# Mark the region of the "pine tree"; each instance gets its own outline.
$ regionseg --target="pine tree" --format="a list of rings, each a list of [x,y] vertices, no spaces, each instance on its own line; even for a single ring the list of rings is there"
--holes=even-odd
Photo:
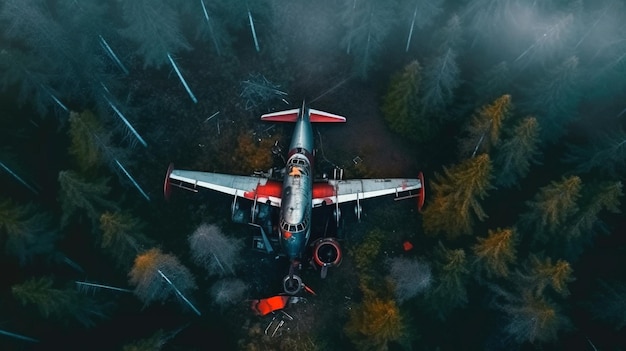
[[[343,21],[348,24],[347,32],[341,42],[347,53],[354,57],[354,69],[356,74],[362,79],[366,79],[378,53],[382,49],[384,40],[385,40],[393,24],[395,19],[392,7],[385,3],[379,1],[365,0],[354,0],[345,2],[346,5],[342,13]]]
[[[392,78],[387,92],[383,99],[383,104],[381,108],[385,118],[391,130],[404,136],[409,136],[416,126],[415,113],[417,98],[421,77],[420,73],[421,67],[416,59],[405,66],[401,72],[395,74]]]
[[[460,84],[460,71],[456,62],[457,54],[451,47],[441,55],[436,57],[425,65],[423,77],[423,91],[420,103],[422,107],[422,112],[431,111],[441,111],[451,102],[454,96],[454,91]]]
[[[543,243],[548,242],[557,231],[564,228],[560,227],[579,209],[577,204],[582,186],[582,180],[577,176],[570,176],[564,177],[559,181],[553,181],[548,185],[541,188],[532,201],[527,202],[528,210],[521,218],[520,222],[521,227],[534,234],[533,241]]]
[[[400,10],[401,14],[411,13],[411,23],[405,49],[408,53],[415,27],[419,30],[431,25],[434,18],[440,14],[443,10],[442,6],[443,0],[413,0],[415,1],[406,2],[405,8]]]
[[[357,307],[350,310],[350,316],[345,328],[346,333],[357,347],[358,350],[386,350],[388,342],[398,340],[404,333],[403,322],[397,305],[393,299],[384,299],[366,295],[365,299]]]
[[[464,249],[447,249],[440,241],[438,246],[435,250],[434,273],[435,280],[432,288],[428,290],[425,296],[425,307],[435,313],[441,320],[445,320],[450,311],[458,307],[464,307],[468,302],[466,285],[470,276],[469,263]]]
[[[508,277],[509,273],[509,265],[516,261],[516,252],[515,243],[516,245],[515,230],[512,228],[501,229],[494,230],[488,230],[488,237],[477,237],[478,243],[472,247],[475,257],[474,264],[479,266],[479,270],[486,272],[486,276],[489,278],[493,276],[498,277]]]
[[[566,255],[572,259],[576,258],[581,254],[585,244],[589,244],[596,232],[603,231],[608,232],[606,225],[598,216],[605,210],[614,213],[620,213],[620,199],[623,195],[622,187],[622,182],[608,181],[606,182],[598,182],[586,185],[582,192],[579,210],[570,219],[564,229],[564,233],[567,233],[566,242],[561,241],[557,243],[557,247],[565,251]]]
[[[74,112],[70,112],[69,122],[70,122],[69,134],[71,142],[69,150],[69,154],[76,159],[79,169],[83,172],[96,168],[101,161],[102,156],[99,147],[98,135],[101,133],[102,128],[100,122],[91,111],[86,110],[81,113]]]
[[[111,188],[106,184],[108,179],[104,178],[100,178],[90,182],[84,179],[74,171],[69,170],[67,171],[59,171],[58,180],[60,184],[60,190],[59,199],[63,212],[61,219],[63,225],[67,224],[72,215],[78,212],[79,210],[84,211],[88,218],[97,223],[103,210],[118,208],[114,203],[106,198]]]
[[[13,296],[23,305],[35,305],[43,318],[53,318],[60,321],[65,321],[68,316],[73,318],[83,325],[89,327],[95,325],[95,321],[106,317],[106,306],[97,302],[91,298],[80,294],[76,290],[66,289],[58,289],[53,287],[54,280],[49,277],[44,277],[40,278],[32,278],[21,284],[13,285],[11,289]]]
[[[33,205],[20,206],[15,204],[9,200],[0,201],[0,242],[4,244],[4,251],[9,255],[17,257],[18,261],[22,264],[29,262],[34,256],[42,254],[50,254],[54,249],[54,243],[58,237],[57,233],[53,228],[51,216],[42,212]]]
[[[504,312],[506,316],[506,322],[504,326],[504,332],[510,336],[517,342],[521,344],[525,342],[538,343],[556,341],[557,337],[559,331],[568,329],[571,325],[570,319],[563,315],[558,305],[544,296],[535,294],[531,291],[523,287],[512,292],[506,291],[498,287],[492,287],[497,296],[493,303],[493,307]]]
[[[236,265],[240,262],[240,257],[239,253],[242,247],[241,241],[234,238],[229,238],[222,233],[219,227],[213,225],[201,224],[188,239],[193,262],[207,270],[210,275],[217,275],[221,276],[230,275],[234,275]]]
[[[152,243],[143,233],[145,225],[138,219],[126,213],[118,212],[105,212],[100,217],[100,230],[102,231],[101,246],[110,256],[112,256],[118,267],[128,269],[132,263],[134,258],[142,249],[146,245]]]
[[[477,200],[484,198],[491,187],[491,162],[487,154],[483,154],[467,160],[449,169],[444,168],[444,176],[436,174],[432,186],[434,198],[424,211],[424,229],[427,235],[432,235],[443,231],[450,239],[462,234],[470,234],[473,221],[472,212],[481,221],[488,217]]]
[[[480,106],[493,101],[504,94],[508,88],[509,83],[511,80],[511,73],[508,65],[504,60],[489,69],[479,74],[473,83],[473,90],[475,93],[475,98]]]
[[[591,299],[586,305],[587,309],[590,311],[594,318],[610,324],[616,330],[623,329],[626,324],[626,283],[619,281],[610,281],[612,282],[599,281],[598,287]]]
[[[494,165],[497,174],[496,179],[496,186],[510,187],[528,174],[531,163],[537,163],[536,158],[539,154],[539,126],[535,117],[526,117],[518,123],[508,137],[504,139],[495,152]]]
[[[527,100],[529,102],[526,107],[530,113],[537,116],[541,125],[541,139],[544,141],[553,142],[562,136],[569,122],[577,118],[577,109],[581,96],[581,77],[579,67],[579,59],[575,56],[571,56],[565,60],[559,65],[548,72],[543,78],[538,80],[533,86],[529,93]]]
[[[622,130],[617,128],[607,133],[598,136],[592,139],[591,143],[586,145],[578,145],[568,144],[569,150],[564,160],[569,163],[574,164],[576,172],[587,173],[594,171],[598,171],[611,177],[616,177],[622,174],[626,169],[626,133]]]
[[[174,54],[182,50],[190,50],[191,47],[182,33],[181,25],[179,15],[171,3],[163,0],[137,0],[139,1],[122,2],[122,11],[124,20],[129,26],[120,32],[121,35],[135,42],[138,46],[137,53],[143,58],[144,64],[144,68],[152,66],[159,68],[163,65],[168,63],[168,54]]]
[[[123,346],[122,351],[161,351],[167,340],[162,330],[160,330],[147,338],[146,338],[128,343]]]
[[[498,144],[503,121],[510,116],[512,107],[511,95],[502,95],[493,102],[480,108],[474,115],[469,126],[467,127],[466,136],[462,138],[460,145],[461,155],[474,157],[478,153],[489,153],[492,147]]]
[[[461,37],[462,31],[459,17],[454,15],[447,21],[446,26],[441,29],[433,38],[436,46],[436,56],[432,59],[427,61],[424,69],[421,99],[420,104],[422,108],[422,113],[434,114],[439,113],[451,102],[454,96],[454,91],[460,84],[460,71],[456,61],[458,48],[461,43]]]
[[[534,295],[539,297],[545,294],[545,289],[549,286],[555,292],[562,296],[570,295],[566,285],[576,279],[572,276],[573,270],[568,262],[564,260],[558,260],[555,264],[550,257],[542,258],[531,254],[528,258],[523,267],[523,271],[516,271],[516,278],[518,286],[522,286],[528,288]]]
[[[195,309],[188,300],[185,294],[196,289],[195,281],[192,275],[188,269],[180,263],[176,257],[170,254],[163,254],[159,248],[153,248],[138,255],[135,259],[134,264],[129,274],[129,283],[134,286],[134,294],[146,305],[156,302],[163,302],[172,295],[176,295],[182,299],[190,306]]]

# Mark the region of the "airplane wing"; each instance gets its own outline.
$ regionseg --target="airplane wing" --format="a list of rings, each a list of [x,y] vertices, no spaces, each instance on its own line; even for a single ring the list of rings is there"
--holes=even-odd
[[[169,187],[172,185],[188,190],[197,191],[197,187],[200,187],[217,191],[234,196],[242,197],[271,205],[280,208],[282,188],[282,183],[261,177],[232,175],[225,174],[174,169],[171,165],[165,181],[164,189],[166,196],[169,192]]]
[[[418,207],[421,209],[424,202],[424,182],[422,173],[420,173],[418,179],[362,179],[340,180],[331,180],[321,183],[315,183],[313,187],[313,206],[316,207],[325,203],[327,205],[355,201],[381,196],[395,194],[397,199],[413,197],[419,197]]]

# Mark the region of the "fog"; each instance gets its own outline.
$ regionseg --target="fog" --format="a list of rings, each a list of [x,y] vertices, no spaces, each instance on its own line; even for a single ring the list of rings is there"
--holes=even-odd
[[[626,170],[626,2],[619,0],[119,0],[1,0],[0,9],[0,261],[7,271],[0,288],[0,348],[6,350],[65,348],[144,350],[156,345],[165,350],[209,349],[222,342],[225,349],[380,350],[527,349],[614,349],[626,347],[624,336],[624,230],[622,184]],[[260,114],[299,107],[303,101],[314,108],[346,116],[348,123],[340,126],[315,126],[318,159],[315,175],[328,174],[338,165],[352,178],[413,177],[422,170],[427,178],[426,210],[422,216],[410,205],[373,201],[362,224],[351,218],[337,234],[347,248],[345,265],[330,273],[328,281],[310,279],[321,289],[317,297],[309,295],[308,309],[283,337],[271,338],[262,332],[269,321],[251,315],[246,301],[279,293],[283,266],[248,249],[249,230],[230,222],[230,199],[211,194],[177,194],[168,202],[163,200],[163,176],[170,161],[187,169],[247,175],[283,165],[271,146],[288,145],[292,126],[260,123]],[[247,242],[227,274],[208,274],[193,260],[187,237],[209,224],[226,248]],[[146,277],[138,263],[142,257],[151,262],[165,262],[174,282],[187,288],[174,293],[154,275]],[[494,237],[510,238],[512,250],[493,259],[506,263],[496,268],[480,247]],[[398,311],[398,330],[371,327],[382,309]],[[533,275],[542,267],[560,268],[563,288]],[[378,264],[361,266],[356,256],[370,248]],[[413,287],[403,273],[420,275],[423,286]],[[402,240],[412,240],[417,249],[407,253],[399,249]],[[553,315],[540,325],[534,324],[543,312]],[[85,293],[86,282],[102,284]]]

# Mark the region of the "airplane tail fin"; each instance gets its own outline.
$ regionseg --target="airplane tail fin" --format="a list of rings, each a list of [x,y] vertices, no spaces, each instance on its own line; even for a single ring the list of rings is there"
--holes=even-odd
[[[265,114],[261,116],[261,120],[267,121],[280,122],[296,122],[300,115],[301,109],[292,109],[283,111]],[[318,110],[312,109],[308,109],[309,121],[313,123],[337,123],[346,122],[346,118],[342,116],[337,115]]]

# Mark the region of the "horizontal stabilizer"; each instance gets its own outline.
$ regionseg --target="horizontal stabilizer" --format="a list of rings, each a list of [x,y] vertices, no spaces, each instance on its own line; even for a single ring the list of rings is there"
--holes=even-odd
[[[280,122],[296,122],[298,118],[300,109],[292,109],[290,110],[282,111],[273,113],[265,114],[261,116],[261,120],[267,121]]]
[[[321,111],[313,109],[309,109],[310,122],[319,122],[326,123],[330,122],[333,123],[342,122],[346,122],[346,118],[341,116]]]

